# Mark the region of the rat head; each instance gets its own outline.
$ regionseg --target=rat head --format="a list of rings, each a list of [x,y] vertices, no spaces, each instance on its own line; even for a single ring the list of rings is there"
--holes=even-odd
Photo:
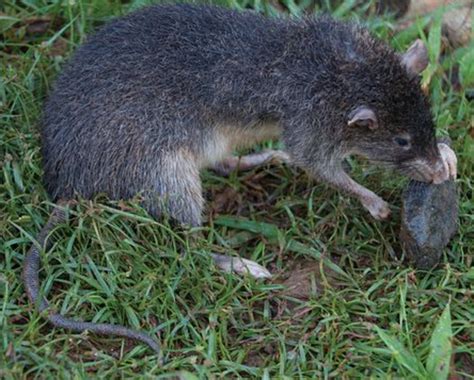
[[[414,179],[421,181],[439,183],[447,179],[449,175],[441,158],[435,138],[435,130],[428,101],[422,92],[419,83],[418,74],[426,68],[428,61],[426,46],[418,39],[403,55],[399,56],[389,52],[383,54],[374,62],[368,62],[364,69],[365,80],[362,88],[357,89],[357,94],[352,94],[357,102],[351,104],[351,108],[345,116],[347,134],[351,152],[394,168]]]

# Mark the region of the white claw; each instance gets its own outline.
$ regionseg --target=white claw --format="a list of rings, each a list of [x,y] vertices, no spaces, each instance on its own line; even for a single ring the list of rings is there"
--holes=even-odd
[[[250,260],[222,255],[216,254],[211,254],[211,256],[218,267],[225,272],[228,273],[234,272],[240,275],[250,275],[255,278],[271,278],[272,276],[270,272],[264,267]]]
[[[448,174],[448,178],[456,179],[457,175],[457,158],[455,153],[447,144],[443,143],[438,143],[438,147],[445,169]]]

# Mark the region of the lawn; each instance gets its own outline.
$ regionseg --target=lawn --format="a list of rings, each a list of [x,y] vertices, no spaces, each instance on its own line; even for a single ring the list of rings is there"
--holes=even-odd
[[[228,6],[254,8],[272,17],[281,12],[297,16],[305,12],[325,10],[340,18],[362,19],[374,33],[401,51],[417,38],[427,41],[431,62],[421,81],[431,98],[433,115],[439,136],[449,135],[459,159],[457,182],[460,202],[459,231],[443,254],[440,265],[431,271],[416,270],[406,262],[398,239],[402,190],[408,181],[404,177],[357,160],[349,161],[352,176],[391,203],[393,216],[388,222],[374,221],[358,202],[308,178],[303,172],[288,166],[272,165],[223,177],[209,171],[203,173],[207,206],[207,221],[201,231],[175,232],[166,221],[153,221],[135,201],[109,202],[101,196],[93,201],[81,201],[71,209],[69,221],[55,229],[53,247],[43,254],[42,288],[56,311],[79,319],[122,324],[149,332],[161,342],[165,364],[161,364],[146,346],[117,338],[107,338],[86,333],[78,334],[51,328],[27,300],[21,280],[23,258],[53,208],[43,187],[38,122],[42,104],[64,62],[89,33],[112,17],[125,14],[150,2],[139,0],[48,0],[27,1],[3,0],[0,5],[0,285],[0,378],[122,378],[139,377],[184,378],[382,378],[445,379],[474,379],[474,181],[474,104],[468,100],[474,86],[474,45],[453,48],[441,36],[441,12],[435,12],[400,32],[394,17],[374,15],[373,5],[358,6],[355,1],[318,2],[306,1],[229,0]],[[269,282],[219,272],[207,253],[225,253],[249,258],[269,268],[275,277]]]

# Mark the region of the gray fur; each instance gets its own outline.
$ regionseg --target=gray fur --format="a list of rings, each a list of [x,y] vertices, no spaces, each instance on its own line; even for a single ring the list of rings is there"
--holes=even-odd
[[[186,151],[188,160],[175,163],[177,172],[197,171],[206,146],[222,125],[231,126],[237,136],[258,127],[262,122],[278,124],[283,129],[282,138],[294,162],[322,180],[329,180],[343,157],[354,151],[377,160],[406,161],[421,155],[437,155],[432,121],[427,103],[416,81],[412,80],[400,63],[400,58],[386,45],[370,36],[366,30],[355,24],[338,22],[326,17],[298,20],[270,19],[251,12],[240,12],[209,6],[152,6],[107,24],[78,49],[60,76],[44,110],[42,134],[46,188],[54,199],[70,199],[77,195],[88,198],[103,192],[113,199],[130,198],[140,192],[145,196],[145,205],[156,218],[163,211],[159,199],[169,196],[170,188],[174,192],[166,207],[171,216],[186,224],[199,224],[202,199],[197,195],[200,185],[189,191],[189,178],[170,173],[169,159]],[[377,115],[380,128],[372,133],[346,127],[347,115],[359,105],[370,106]],[[411,152],[402,151],[392,142],[393,136],[404,132],[411,134],[416,142]]]

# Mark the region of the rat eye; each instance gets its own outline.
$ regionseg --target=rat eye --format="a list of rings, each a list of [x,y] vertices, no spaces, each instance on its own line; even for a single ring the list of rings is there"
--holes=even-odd
[[[408,147],[409,143],[409,141],[405,138],[399,137],[395,137],[394,139],[395,143],[402,147]]]

